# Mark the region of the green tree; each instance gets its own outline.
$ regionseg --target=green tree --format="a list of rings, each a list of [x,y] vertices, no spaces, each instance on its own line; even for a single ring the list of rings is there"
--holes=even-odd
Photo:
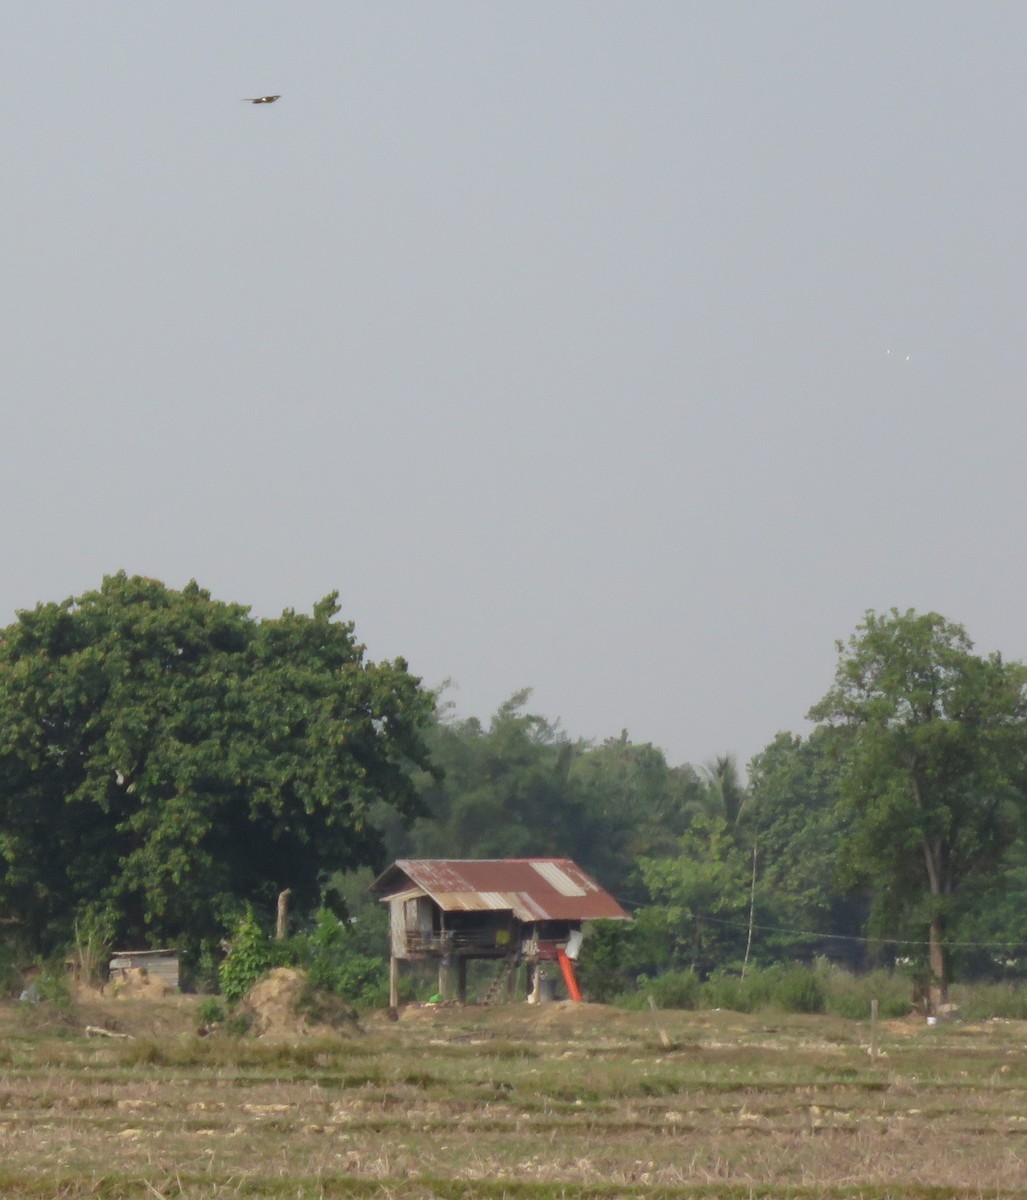
[[[491,858],[548,855],[573,857],[591,871],[606,858],[609,841],[601,813],[591,810],[570,768],[585,746],[568,738],[556,724],[526,709],[531,692],[517,692],[500,707],[486,730],[476,719],[440,721],[429,734],[432,761],[438,768],[435,774],[416,777],[426,815],[405,832],[394,820],[390,825],[390,850],[400,856],[458,858]]]
[[[661,925],[673,947],[672,965],[688,965],[701,974],[741,956],[745,945],[745,922],[748,910],[750,872],[748,855],[738,844],[728,823],[721,817],[698,817],[680,839],[676,858],[643,858],[638,867],[653,904],[640,909],[638,920],[651,929],[654,924]]]
[[[420,810],[408,767],[429,768],[425,734],[434,702],[402,661],[368,663],[349,623],[338,622],[335,594],[316,604],[310,617],[287,611],[278,619],[255,620],[244,606],[216,601],[194,583],[177,592],[156,581],[119,574],[105,579],[100,590],[21,613],[0,635],[0,915],[15,919],[38,946],[68,935],[75,913],[85,905],[106,904],[119,915],[119,935],[139,939],[215,937],[248,901],[266,908],[288,886],[298,909],[315,907],[326,873],[380,861],[383,844],[369,814],[381,803],[411,819]]]
[[[1027,908],[1027,839],[1022,836],[1010,841],[996,870],[967,881],[963,888],[965,902],[950,924],[949,931],[955,943],[951,956],[962,977],[1024,980],[1027,976],[1027,929],[1023,918]]]
[[[866,911],[862,890],[854,892],[840,883],[845,846],[854,815],[841,798],[839,762],[831,750],[832,730],[816,730],[809,739],[782,732],[749,763],[749,800],[745,815],[745,829],[757,856],[756,942],[764,947],[763,958],[828,951],[833,957],[844,956],[855,964],[861,957],[859,949]],[[852,940],[835,940],[839,934]]]
[[[639,857],[673,856],[689,822],[691,810],[700,785],[690,766],[670,768],[662,751],[652,745],[631,743],[624,731],[619,738],[609,738],[597,746],[582,748],[570,765],[570,779],[580,788],[589,831],[594,831],[592,847],[579,847],[578,853],[588,856],[590,868],[605,885],[623,900],[639,890],[635,885],[636,864]]]
[[[895,927],[903,918],[923,921],[928,935],[930,967],[938,999],[945,996],[949,974],[946,950],[946,925],[958,911],[963,885],[997,869],[1006,846],[1018,828],[1025,801],[1025,690],[1027,674],[1021,665],[1004,663],[999,656],[977,657],[963,628],[936,614],[892,611],[885,616],[870,612],[846,645],[841,642],[834,686],[808,715],[838,730],[844,754],[841,791],[855,810],[856,820],[849,846],[849,863],[874,883],[878,919]]]
[[[741,778],[735,758],[730,754],[716,756],[712,763],[700,767],[700,781],[701,789],[697,798],[700,811],[706,815],[722,819],[731,827],[738,826],[745,810],[748,798],[747,789]]]
[[[557,723],[529,710],[530,691],[524,689],[502,704],[486,727],[476,719],[457,719],[443,710],[428,738],[437,773],[416,778],[427,815],[407,830],[394,818],[387,819],[389,851],[394,857],[511,857],[549,855],[570,857],[595,876],[602,885],[618,896],[631,886],[637,856],[675,851],[676,842],[687,825],[690,801],[699,789],[691,768],[669,768],[661,751],[649,745],[634,745],[625,734],[596,745],[568,738]]]

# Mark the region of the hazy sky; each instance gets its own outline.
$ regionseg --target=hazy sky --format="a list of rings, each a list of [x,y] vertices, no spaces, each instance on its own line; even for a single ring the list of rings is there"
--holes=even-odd
[[[403,655],[430,686],[452,676],[458,713],[485,718],[517,688],[533,687],[533,706],[576,736],[654,741],[676,764],[733,750],[744,762],[782,729],[797,730],[833,678],[836,638],[847,638],[868,608],[934,609],[965,624],[980,650],[1027,658],[1023,526],[1027,496],[1027,155],[1027,4],[990,2],[484,2],[5,0],[1,3],[0,363],[0,625],[22,608],[90,590],[119,568],[181,586],[191,579],[262,616],[303,609],[334,588],[373,659]],[[269,91],[283,95],[274,106],[239,103]]]

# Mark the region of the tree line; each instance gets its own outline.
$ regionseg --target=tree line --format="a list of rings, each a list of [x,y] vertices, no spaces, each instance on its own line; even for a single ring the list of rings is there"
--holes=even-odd
[[[1020,976],[1027,967],[1023,921],[1027,905],[1027,673],[1022,665],[976,654],[963,628],[934,613],[870,613],[839,650],[835,679],[809,713],[816,726],[807,737],[783,731],[742,770],[729,754],[702,764],[670,765],[660,749],[622,735],[597,742],[569,738],[556,723],[532,711],[527,690],[513,695],[487,723],[461,717],[410,673],[404,660],[370,663],[332,594],[304,614],[257,620],[245,606],[217,601],[194,583],[178,592],[156,581],[118,574],[81,597],[22,611],[0,637],[0,937],[26,954],[53,953],[87,927],[123,944],[175,944],[197,963],[247,911],[270,915],[279,892],[290,888],[295,922],[328,910],[361,912],[361,882],[392,858],[568,855],[587,869],[633,912],[631,924],[594,930],[589,944],[593,991],[597,996],[667,972],[733,970],[822,956],[860,967],[903,958],[942,996],[951,976]]]

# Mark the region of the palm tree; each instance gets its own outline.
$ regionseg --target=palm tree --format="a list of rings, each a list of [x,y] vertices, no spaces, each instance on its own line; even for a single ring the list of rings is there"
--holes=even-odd
[[[747,789],[741,780],[735,758],[730,753],[716,757],[711,763],[698,768],[703,781],[700,802],[705,815],[722,818],[730,828],[736,828],[749,798]]]

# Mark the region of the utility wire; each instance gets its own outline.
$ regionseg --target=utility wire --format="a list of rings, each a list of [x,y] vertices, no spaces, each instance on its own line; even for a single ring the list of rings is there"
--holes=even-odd
[[[916,947],[930,947],[930,940],[917,940],[886,936],[874,937],[794,929],[753,923],[752,928],[761,932],[780,934],[817,939],[849,942],[870,946],[890,945]],[[943,943],[947,948],[960,949],[1027,949],[1027,941],[965,941],[956,942],[943,939]],[[748,929],[748,922],[732,921],[699,913],[705,922],[738,929]],[[656,907],[652,903],[632,898],[622,899],[621,904],[634,912],[648,907]]]
[[[930,941],[906,939],[894,937],[874,937],[851,935],[792,929],[758,924],[754,924],[752,928],[765,932],[828,940],[846,941],[866,945],[888,945],[918,947],[931,946]],[[1027,947],[1027,942],[959,942],[943,940],[943,944],[948,948],[969,949],[1022,949]],[[702,914],[702,921],[731,928],[748,929],[748,923],[731,921]]]

